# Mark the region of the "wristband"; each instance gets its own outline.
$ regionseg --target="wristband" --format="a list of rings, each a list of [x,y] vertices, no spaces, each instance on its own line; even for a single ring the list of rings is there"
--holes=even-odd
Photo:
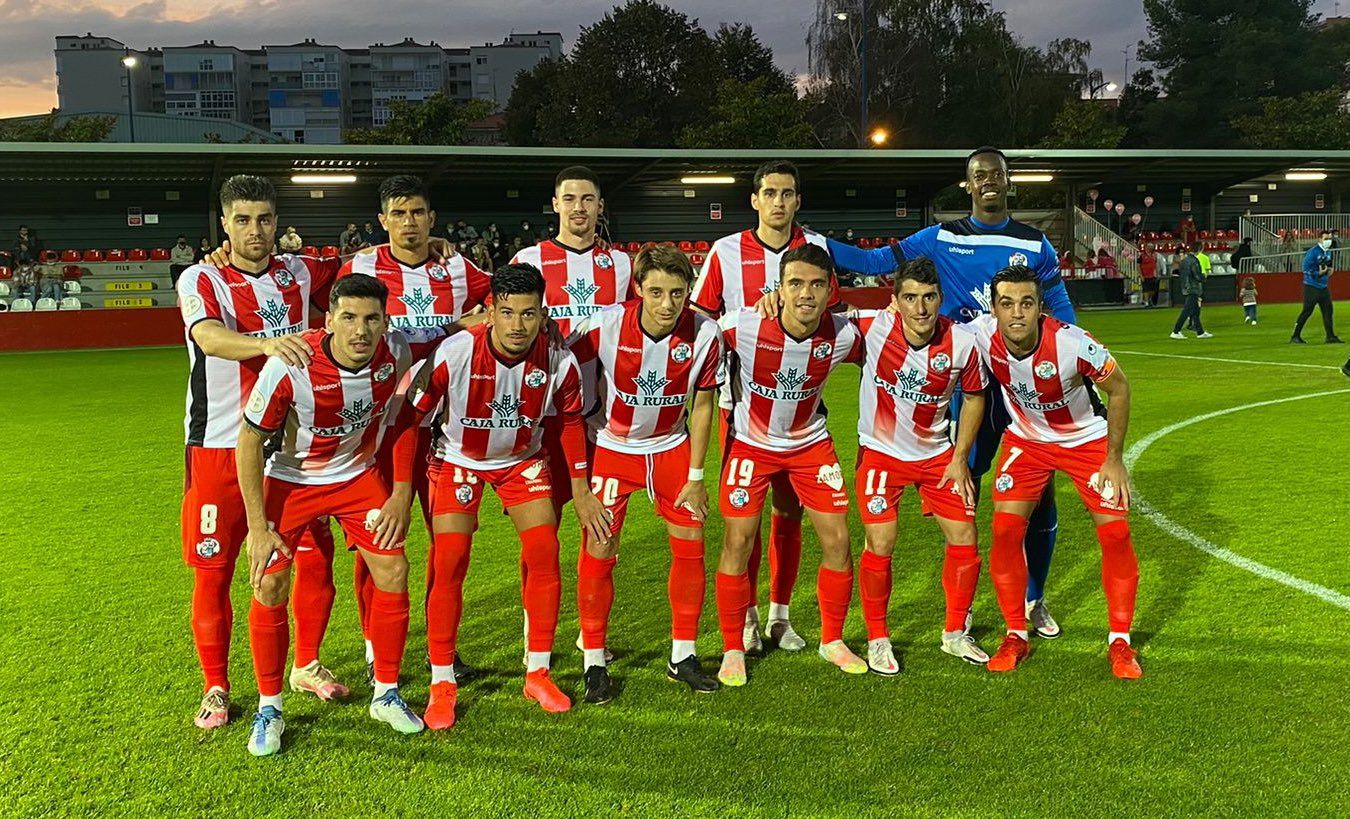
[[[704,470],[701,468],[690,468],[688,472],[688,482],[701,482],[704,478]]]

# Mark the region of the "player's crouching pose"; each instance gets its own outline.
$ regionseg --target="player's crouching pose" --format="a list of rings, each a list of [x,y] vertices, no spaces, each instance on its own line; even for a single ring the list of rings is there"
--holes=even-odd
[[[587,535],[604,543],[609,537],[608,514],[586,485],[587,460],[578,367],[571,351],[553,346],[541,332],[546,318],[544,278],[534,266],[510,263],[494,273],[488,323],[451,337],[422,368],[408,393],[416,414],[428,413],[441,405],[431,467],[434,576],[428,597],[427,624],[432,680],[426,721],[434,730],[453,726],[458,684],[453,667],[463,602],[463,586],[485,483],[492,486],[520,536],[523,594],[528,639],[525,696],[553,713],[570,710],[570,700],[550,678],[549,669],[558,616],[561,585],[556,517],[552,500],[552,481],[570,479],[575,510]],[[544,417],[553,411],[563,418],[561,442],[570,475],[551,475],[546,455],[540,451]],[[410,464],[416,436],[402,431],[394,459]]]
[[[614,594],[613,575],[620,533],[631,493],[646,491],[667,523],[671,553],[668,590],[672,622],[672,649],[666,674],[702,694],[719,689],[719,683],[703,673],[694,650],[705,587],[703,522],[709,508],[702,468],[707,452],[720,377],[721,337],[716,321],[688,309],[687,299],[695,275],[685,254],[672,247],[652,246],[638,254],[634,269],[641,299],[606,308],[579,324],[571,346],[587,379],[598,386],[601,424],[591,471],[591,489],[613,515],[613,536],[607,543],[584,536],[578,571],[578,606],[584,653],[586,702],[603,703],[612,698],[613,691],[605,660],[606,635]]]
[[[245,409],[237,453],[239,483],[247,511],[250,578],[254,592],[249,618],[250,641],[261,700],[247,746],[258,757],[278,752],[284,727],[281,706],[282,680],[289,640],[286,606],[293,557],[300,535],[313,521],[328,516],[338,519],[350,548],[361,549],[375,584],[370,615],[376,679],[370,715],[403,733],[419,732],[424,723],[399,696],[398,677],[408,629],[409,602],[403,540],[408,524],[408,505],[392,498],[374,463],[388,412],[398,412],[398,386],[416,358],[425,356],[444,331],[389,331],[385,305],[387,287],[367,275],[342,278],[332,289],[325,333],[308,334],[312,354],[308,367],[294,366],[277,357],[267,361]],[[284,426],[281,446],[263,472],[263,443]]]
[[[997,273],[990,284],[993,314],[967,324],[977,335],[982,359],[1006,397],[1011,419],[1003,438],[993,491],[994,513],[990,570],[1009,633],[987,666],[990,671],[1012,671],[1029,653],[1026,612],[1022,601],[1028,573],[1024,545],[1029,515],[1057,470],[1068,474],[1092,516],[1102,552],[1102,577],[1109,617],[1108,654],[1114,675],[1135,680],[1143,674],[1129,641],[1138,581],[1138,565],[1128,525],[1129,479],[1122,454],[1129,416],[1130,386],[1112,355],[1084,330],[1041,313],[1041,286],[1034,271],[1014,265]],[[1098,400],[1089,381],[1108,396],[1109,416]]]
[[[967,461],[982,419],[986,381],[973,334],[938,313],[943,299],[934,262],[922,257],[908,263],[896,277],[891,311],[860,313],[857,318],[866,346],[860,390],[858,431],[860,448],[854,482],[866,538],[859,574],[859,588],[869,641],[867,662],[872,671],[887,677],[900,673],[889,636],[887,613],[892,583],[892,555],[897,533],[897,507],[906,485],[917,485],[924,514],[935,516],[946,541],[943,578],[947,614],[940,647],[946,652],[978,665],[990,659],[968,633],[968,622],[980,568],[974,510],[977,495]],[[960,422],[955,446],[949,441],[948,407],[958,386],[968,404]]]
[[[833,265],[825,249],[808,244],[783,254],[778,289],[781,307],[778,317],[762,317],[751,309],[728,314],[721,321],[732,389],[734,441],[725,453],[719,505],[726,522],[724,544],[716,577],[716,596],[725,651],[718,679],[736,687],[746,683],[744,620],[752,596],[747,566],[768,487],[775,476],[786,476],[809,514],[823,550],[817,583],[822,625],[819,654],[847,673],[865,674],[868,666],[843,643],[842,630],[851,599],[853,575],[846,513],[848,500],[845,482],[826,423],[820,395],[829,373],[844,361],[858,361],[862,351],[861,333],[846,318],[827,313]]]

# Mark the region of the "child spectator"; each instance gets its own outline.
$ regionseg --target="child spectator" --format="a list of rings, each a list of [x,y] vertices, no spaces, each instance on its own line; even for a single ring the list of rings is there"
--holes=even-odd
[[[1244,281],[1239,294],[1245,315],[1245,322],[1253,327],[1257,324],[1257,292],[1254,277],[1248,277]]]

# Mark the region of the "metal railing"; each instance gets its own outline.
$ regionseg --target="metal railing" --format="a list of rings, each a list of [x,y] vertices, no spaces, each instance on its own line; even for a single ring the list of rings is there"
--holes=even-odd
[[[1097,258],[1100,250],[1104,248],[1114,261],[1118,275],[1127,281],[1126,293],[1128,298],[1142,290],[1138,247],[1108,228],[1095,218],[1080,208],[1074,207],[1073,217],[1071,253],[1075,259],[1085,261]],[[1076,266],[1088,273],[1087,278],[1101,278],[1101,270],[1087,271],[1087,264]]]
[[[1255,255],[1242,259],[1237,270],[1238,275],[1268,273],[1301,272],[1304,258],[1307,250],[1300,251]],[[1350,247],[1332,248],[1333,268],[1340,270],[1350,269]]]
[[[1244,216],[1239,219],[1239,233],[1241,239],[1251,238],[1254,256],[1269,256],[1290,254],[1306,250],[1316,242],[1321,231],[1332,230],[1342,237],[1350,236],[1350,213],[1299,213],[1295,214],[1267,214]]]

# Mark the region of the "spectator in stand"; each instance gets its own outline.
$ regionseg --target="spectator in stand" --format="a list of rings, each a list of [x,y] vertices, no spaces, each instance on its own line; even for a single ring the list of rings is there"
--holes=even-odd
[[[58,305],[65,296],[63,278],[59,275],[49,273],[39,265],[39,277],[38,286],[41,298],[49,298],[55,301]]]
[[[1178,238],[1185,247],[1190,248],[1198,239],[1198,230],[1192,216],[1186,215],[1179,221],[1176,231]]]
[[[1249,277],[1244,280],[1239,296],[1244,311],[1246,323],[1254,327],[1257,323],[1257,291],[1254,277]]]
[[[1151,245],[1144,245],[1141,249],[1139,264],[1143,290],[1142,300],[1145,307],[1157,306],[1159,288],[1157,276],[1157,256]]]
[[[521,241],[520,247],[534,244],[544,238],[542,232],[533,227],[528,220],[522,220],[519,233],[515,238]]]
[[[475,265],[485,272],[490,273],[494,272],[496,266],[493,260],[486,240],[480,237],[471,245],[471,258]]]
[[[1240,266],[1241,260],[1253,256],[1253,251],[1251,245],[1252,237],[1243,239],[1238,249],[1233,252],[1230,257],[1229,263],[1235,274],[1240,274],[1243,272]]]
[[[194,263],[198,263],[210,256],[214,248],[214,246],[209,237],[203,236],[194,252]]]
[[[1323,230],[1320,234],[1319,242],[1307,251],[1303,259],[1304,291],[1303,309],[1299,315],[1290,342],[1300,344],[1306,343],[1301,337],[1302,329],[1316,306],[1320,310],[1324,326],[1326,343],[1342,343],[1333,330],[1333,305],[1329,288],[1329,278],[1333,270],[1333,231]]]
[[[1100,272],[1100,278],[1117,278],[1119,275],[1116,262],[1107,249],[1103,247],[1099,249],[1097,256],[1097,267]]]
[[[303,240],[296,230],[295,226],[289,226],[284,234],[279,238],[278,243],[280,249],[282,253],[299,253],[303,247]]]
[[[482,236],[489,244],[494,241],[500,241],[501,235],[498,225],[494,222],[492,222],[483,231]]]
[[[346,229],[340,234],[338,245],[344,255],[354,252],[359,249],[363,241],[362,236],[355,223],[348,223]]]
[[[508,248],[509,253],[508,258],[512,258],[517,253],[521,251],[525,246],[525,241],[521,236],[517,236],[512,240],[511,244]]]
[[[857,241],[853,228],[848,228],[845,232],[843,241],[847,244],[857,246]]]
[[[457,225],[460,241],[467,243],[471,243],[475,242],[480,238],[479,233],[476,228],[469,224],[464,220],[459,220]]]
[[[1182,289],[1185,300],[1170,337],[1174,339],[1185,339],[1182,328],[1189,324],[1196,330],[1198,338],[1213,338],[1212,334],[1205,332],[1200,319],[1204,281],[1197,255],[1201,248],[1200,242],[1194,242],[1179,264]]]
[[[368,247],[384,244],[388,241],[388,235],[381,229],[375,226],[373,222],[367,221],[364,225],[362,231],[362,236],[363,246]]]
[[[196,252],[189,243],[185,235],[180,234],[170,252],[170,264],[171,282],[176,286],[177,281],[182,272],[195,263]]]
[[[490,247],[490,254],[493,264],[494,270],[509,262],[511,255],[511,251],[509,247],[502,242],[500,238],[492,239]]]
[[[37,282],[40,269],[28,244],[24,240],[16,243],[14,252],[15,266],[13,273],[14,290],[16,298],[27,298],[35,302],[38,297]]]

